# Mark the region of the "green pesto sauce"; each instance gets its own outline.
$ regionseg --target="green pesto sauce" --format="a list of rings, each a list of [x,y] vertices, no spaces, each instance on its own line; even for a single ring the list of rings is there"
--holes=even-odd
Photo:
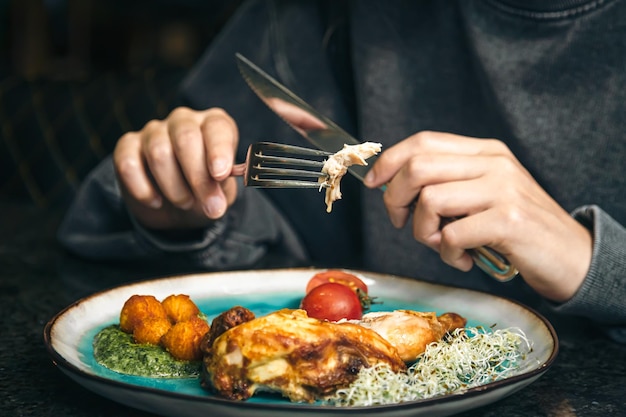
[[[140,344],[134,343],[132,336],[122,331],[118,325],[112,325],[100,331],[94,338],[93,344],[94,356],[97,362],[103,366],[113,371],[125,374],[147,377],[172,378],[187,378],[200,376],[201,362],[176,360],[166,351],[162,347],[148,344]]]

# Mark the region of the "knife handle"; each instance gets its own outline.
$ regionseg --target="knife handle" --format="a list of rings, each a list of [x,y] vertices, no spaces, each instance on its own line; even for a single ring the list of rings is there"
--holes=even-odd
[[[477,266],[481,268],[485,272],[497,280],[503,282],[510,281],[518,275],[519,271],[503,256],[496,251],[488,247],[481,247],[467,250],[474,260]]]

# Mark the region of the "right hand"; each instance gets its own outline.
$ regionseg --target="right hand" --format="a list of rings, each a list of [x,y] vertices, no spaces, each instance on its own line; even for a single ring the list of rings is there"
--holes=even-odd
[[[501,140],[466,137],[448,133],[421,131],[394,145],[381,154],[366,177],[365,183],[369,188],[387,187],[383,197],[392,224],[399,229],[411,221],[414,239],[439,252],[443,261],[460,270],[468,271],[474,262],[465,250],[482,246],[491,247],[503,255],[517,267],[523,279],[542,296],[558,303],[567,301],[578,291],[588,273],[593,254],[593,239],[590,231],[577,221],[547,193]],[[450,223],[444,219],[458,218]]]
[[[236,180],[230,176],[238,143],[238,130],[235,122],[224,110],[217,108],[199,111],[181,107],[174,110],[163,120],[151,120],[139,132],[129,132],[122,136],[116,145],[113,155],[114,164],[124,199],[130,211],[141,224],[151,229],[168,230],[200,228],[223,216],[235,200],[237,192]]]

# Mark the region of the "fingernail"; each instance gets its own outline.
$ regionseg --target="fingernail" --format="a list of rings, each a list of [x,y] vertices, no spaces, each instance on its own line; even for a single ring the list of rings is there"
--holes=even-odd
[[[214,218],[218,218],[222,216],[226,209],[224,198],[213,196],[208,198],[205,202],[204,208],[209,217]]]
[[[373,171],[371,169],[366,175],[364,179],[364,182],[369,185],[370,184],[372,184],[375,180],[375,175]]]
[[[223,159],[217,159],[212,161],[211,169],[212,173],[212,175],[217,176],[224,175],[226,172],[227,166],[227,162]]]

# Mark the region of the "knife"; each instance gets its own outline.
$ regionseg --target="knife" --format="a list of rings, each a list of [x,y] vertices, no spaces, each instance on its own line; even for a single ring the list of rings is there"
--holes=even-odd
[[[353,145],[362,143],[352,136],[272,77],[241,54],[236,52],[237,65],[242,76],[254,93],[276,114],[311,143],[318,148],[325,151],[334,153],[343,148],[344,144]],[[502,255],[488,247],[479,247],[468,251],[478,266],[489,275],[500,281],[509,281],[519,274],[517,269]],[[362,181],[370,166],[353,165],[347,168],[351,174]],[[375,157],[371,157],[367,162],[373,162]]]

